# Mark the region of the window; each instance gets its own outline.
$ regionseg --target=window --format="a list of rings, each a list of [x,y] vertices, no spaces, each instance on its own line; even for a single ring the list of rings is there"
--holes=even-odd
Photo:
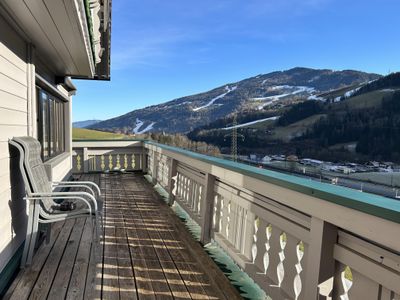
[[[45,161],[65,151],[65,136],[64,131],[65,123],[64,112],[65,102],[59,99],[40,87],[37,86],[37,98],[38,110],[37,108],[38,116],[38,138],[42,146],[42,159]]]

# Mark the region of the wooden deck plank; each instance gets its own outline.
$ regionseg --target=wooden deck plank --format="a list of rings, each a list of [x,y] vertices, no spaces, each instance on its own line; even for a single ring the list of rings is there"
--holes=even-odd
[[[73,269],[70,282],[68,288],[66,299],[70,300],[75,299],[83,299],[86,283],[85,285],[88,272],[90,258],[92,239],[92,234],[93,230],[91,220],[88,218],[86,218],[80,243],[75,261],[73,264]]]
[[[123,208],[123,202],[127,200],[122,198],[124,197],[119,197],[120,205],[120,216],[123,222],[119,222],[116,226],[117,255],[118,259],[118,269],[120,288],[120,299],[138,299],[135,279],[133,269],[131,257],[129,249],[128,239],[126,231],[126,223],[125,208]]]
[[[11,300],[27,299],[29,296],[44,264],[53,247],[54,244],[57,239],[62,227],[65,222],[60,222],[52,225],[52,232],[51,237],[49,243],[41,246],[36,253],[33,259],[32,265],[26,268],[21,270],[12,284],[3,299],[13,299]]]
[[[74,264],[78,250],[83,231],[83,227],[85,223],[86,218],[80,218],[76,220],[74,225],[70,236],[68,240],[62,257],[59,266],[59,270],[54,278],[48,297],[54,299],[59,297],[64,299],[68,289],[68,288],[71,277]]]
[[[76,220],[71,219],[66,221],[54,245],[54,249],[50,253],[50,254],[43,267],[32,291],[30,295],[29,299],[45,299],[49,293],[52,282],[57,272],[59,263],[62,257],[65,247],[67,243],[72,230],[73,225],[74,225]]]
[[[91,242],[89,262],[85,284],[84,299],[101,299],[102,287],[103,262],[104,240],[104,230],[103,223],[98,224],[101,228],[99,231],[100,237],[98,242],[94,241]],[[102,199],[99,201],[105,201],[105,181],[101,179],[103,175],[97,174],[93,178],[93,182],[95,182],[100,188],[102,195]],[[88,180],[91,178],[84,176],[82,180]],[[104,210],[100,212],[104,215]],[[102,221],[101,219],[98,221]]]
[[[116,205],[112,203],[113,197],[112,184],[113,183],[106,179],[105,186],[105,196],[104,203],[105,211],[103,219],[104,223],[104,248],[103,269],[102,292],[102,298],[109,299],[119,299],[119,291],[118,270],[117,251],[115,233],[115,228],[114,221],[116,213],[114,207]]]

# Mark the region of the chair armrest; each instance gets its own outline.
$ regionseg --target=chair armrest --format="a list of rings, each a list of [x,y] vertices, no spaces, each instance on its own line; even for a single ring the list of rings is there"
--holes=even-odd
[[[55,187],[79,187],[84,188],[90,191],[91,194],[95,197],[96,197],[95,193],[93,189],[86,185],[80,184],[61,183],[52,183],[52,186]]]
[[[55,185],[62,184],[80,185],[86,185],[93,186],[96,190],[97,191],[99,196],[101,195],[101,191],[99,187],[96,183],[88,181],[62,181],[58,182],[53,182],[51,183]]]
[[[30,196],[24,197],[25,200],[29,200],[40,201],[44,197],[54,199],[71,199],[79,200],[85,203],[88,207],[91,216],[92,214],[92,208],[89,202],[84,197],[78,196],[39,196],[41,197],[34,195]],[[95,202],[95,208],[97,212],[97,205]]]
[[[96,199],[90,194],[86,192],[53,192],[49,193],[32,193],[25,199],[34,200],[46,197],[53,199],[66,199],[66,197],[75,197],[88,198],[93,201],[94,206],[96,211],[98,210],[98,207]]]

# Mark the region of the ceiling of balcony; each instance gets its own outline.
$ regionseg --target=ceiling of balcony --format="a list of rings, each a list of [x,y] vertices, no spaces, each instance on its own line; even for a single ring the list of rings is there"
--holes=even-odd
[[[93,56],[91,51],[87,28],[83,1],[63,0],[2,0],[4,6],[11,18],[26,36],[34,45],[38,55],[45,60],[58,76],[63,76],[67,75],[92,78],[94,74]]]

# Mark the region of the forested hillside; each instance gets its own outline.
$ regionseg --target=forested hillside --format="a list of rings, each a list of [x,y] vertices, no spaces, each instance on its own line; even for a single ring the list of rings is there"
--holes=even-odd
[[[337,90],[324,94],[325,100],[305,100],[277,110],[269,110],[270,114],[254,115],[250,112],[242,116],[238,113],[238,123],[242,124],[249,120],[275,115],[277,120],[269,120],[255,124],[238,127],[237,131],[245,136],[245,141],[238,140],[239,150],[242,154],[249,153],[293,154],[329,160],[367,160],[372,159],[394,161],[400,162],[400,73],[394,73],[354,89],[350,88]],[[231,122],[232,116],[214,122],[190,132],[188,136],[192,139],[216,144],[225,148],[225,152],[229,152],[230,139],[225,137],[228,131],[223,129]],[[329,101],[329,99],[336,99],[336,101]]]

